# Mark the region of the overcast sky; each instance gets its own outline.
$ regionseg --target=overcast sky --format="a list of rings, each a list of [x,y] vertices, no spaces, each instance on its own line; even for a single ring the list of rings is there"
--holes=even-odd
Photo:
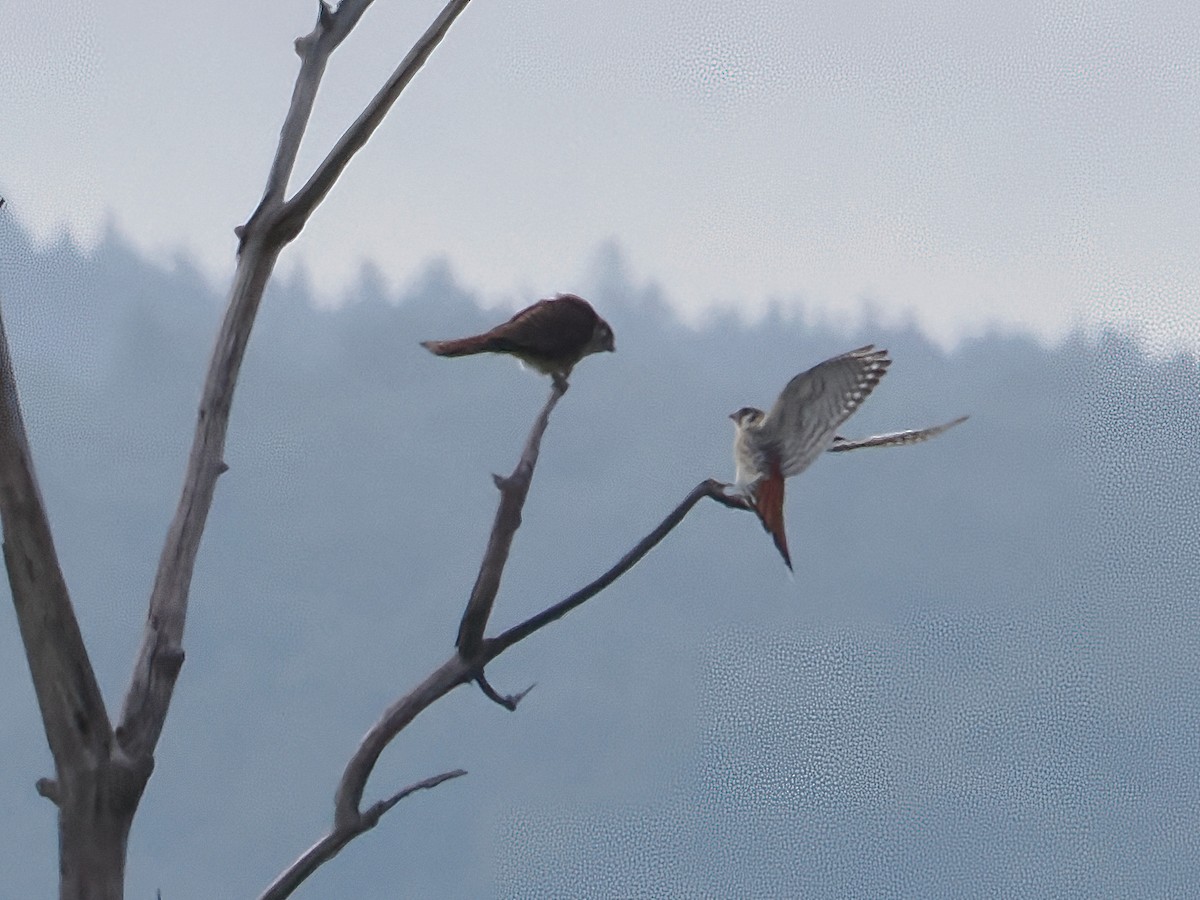
[[[325,302],[335,302],[365,258],[376,261],[396,287],[410,281],[428,258],[444,254],[459,277],[489,303],[516,305],[553,291],[579,288],[600,241],[617,239],[637,278],[661,283],[669,302],[694,320],[717,303],[757,313],[773,298],[841,318],[868,300],[894,319],[912,316],[943,342],[998,321],[1056,334],[1079,320],[1139,321],[1154,340],[1200,345],[1200,154],[1200,9],[1194,3],[1018,2],[994,7],[937,0],[851,4],[784,0],[566,3],[549,0],[475,0],[281,264],[306,267]],[[297,67],[291,40],[311,28],[314,2],[271,0],[221,10],[194,3],[95,5],[80,0],[47,0],[34,15],[13,0],[0,0],[6,42],[0,58],[0,186],[22,224],[51,239],[66,225],[87,245],[110,217],[136,246],[162,259],[185,252],[221,285],[232,261],[233,231],[257,202]],[[437,0],[380,1],[332,61],[297,171],[309,172],[440,8]]]

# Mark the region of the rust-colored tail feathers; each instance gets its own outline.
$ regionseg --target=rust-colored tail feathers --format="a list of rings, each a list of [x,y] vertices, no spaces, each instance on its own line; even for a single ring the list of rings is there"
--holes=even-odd
[[[774,465],[769,475],[758,482],[756,488],[754,509],[765,529],[771,536],[789,570],[794,571],[792,565],[788,548],[783,513],[784,489],[784,479],[778,467]]]
[[[439,341],[432,340],[422,341],[421,345],[436,355],[447,357],[455,357],[499,350],[490,334],[482,334],[464,338]]]

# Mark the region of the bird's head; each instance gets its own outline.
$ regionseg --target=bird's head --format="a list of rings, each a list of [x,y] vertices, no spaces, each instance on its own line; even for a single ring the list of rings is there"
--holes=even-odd
[[[615,351],[615,341],[612,329],[604,319],[597,316],[588,352],[606,351],[611,352]]]
[[[741,430],[750,427],[759,425],[765,417],[765,413],[759,409],[751,407],[743,407],[728,416],[734,422],[736,429]]]

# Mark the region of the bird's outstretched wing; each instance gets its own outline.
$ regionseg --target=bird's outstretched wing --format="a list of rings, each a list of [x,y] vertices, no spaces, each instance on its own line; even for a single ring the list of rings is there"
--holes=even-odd
[[[949,422],[933,427],[916,430],[908,430],[883,434],[861,439],[846,439],[839,436],[834,438],[833,444],[828,448],[828,452],[838,452],[875,447],[888,447],[909,445],[925,441],[937,436],[967,420],[969,416],[962,416]]]
[[[769,447],[778,460],[783,477],[792,477],[807,468],[819,454],[829,447],[838,427],[857,409],[882,378],[891,362],[886,350],[875,350],[872,344],[822,362],[791,379],[764,420],[759,433],[762,446]]]

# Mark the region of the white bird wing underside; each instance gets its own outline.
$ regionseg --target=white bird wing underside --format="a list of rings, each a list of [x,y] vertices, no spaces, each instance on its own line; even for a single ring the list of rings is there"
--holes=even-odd
[[[762,450],[778,458],[782,476],[786,478],[800,473],[831,445],[839,426],[854,413],[882,378],[891,362],[884,350],[874,350],[872,344],[822,362],[790,380],[762,423],[756,442]]]

